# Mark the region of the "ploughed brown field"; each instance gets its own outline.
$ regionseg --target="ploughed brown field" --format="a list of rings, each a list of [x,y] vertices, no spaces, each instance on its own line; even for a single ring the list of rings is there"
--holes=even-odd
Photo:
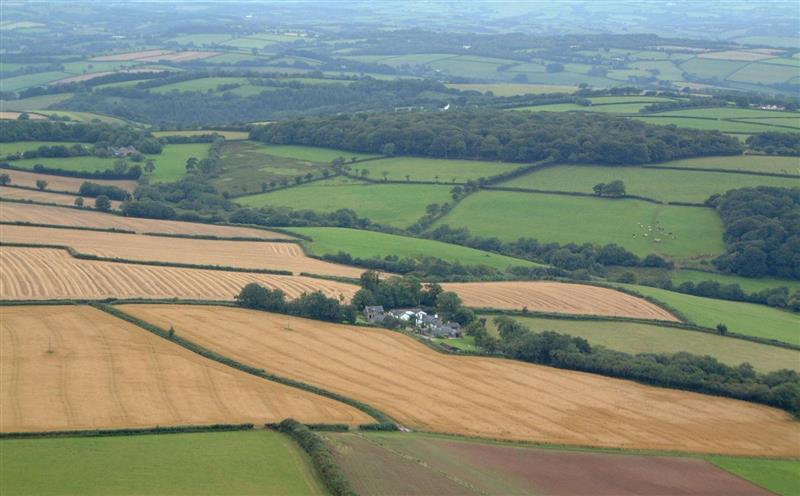
[[[77,196],[66,194],[51,192],[0,186],[0,198],[24,200],[30,200],[39,202],[73,206]],[[84,197],[84,206],[88,208],[94,208],[95,198]],[[112,209],[118,209],[121,203],[118,201],[111,201]],[[7,203],[3,203],[2,208],[6,207]]]
[[[3,247],[0,251],[0,299],[22,300],[67,299],[142,298],[169,298],[219,300],[232,300],[247,283],[258,283],[266,287],[281,289],[291,298],[318,290],[331,297],[343,295],[348,301],[358,288],[354,285],[299,276],[287,276],[202,269],[180,268],[74,259],[63,249]]]
[[[41,179],[48,182],[48,189],[57,192],[73,192],[77,193],[83,183],[88,181],[94,183],[104,185],[115,186],[130,192],[133,192],[137,186],[136,181],[130,180],[110,180],[74,178],[43,174],[32,172],[4,169],[1,173],[8,174],[11,179],[10,184],[19,186],[36,187],[36,181]]]
[[[452,356],[438,353],[409,337],[385,330],[324,323],[285,316],[235,308],[170,305],[125,305],[120,308],[160,327],[174,326],[177,333],[212,350],[252,366],[334,391],[377,407],[411,429],[494,438],[574,445],[751,455],[800,456],[800,429],[788,413],[774,408],[724,398],[642,385],[634,382],[496,358]]]
[[[254,237],[264,239],[287,239],[292,237],[281,233],[246,227],[213,225],[200,223],[125,217],[95,211],[63,208],[63,207],[9,203],[3,203],[0,209],[0,221],[9,222],[26,222],[40,224],[87,227],[109,229],[113,228],[133,231],[140,233],[159,233],[189,235],[199,235],[223,237]]]
[[[577,284],[543,281],[513,281],[507,282],[455,283],[442,284],[444,290],[457,292],[467,306],[504,309],[522,309],[526,307],[529,311],[586,315],[614,316],[671,321],[680,321],[676,317],[664,309],[646,300],[607,288]]]
[[[367,415],[347,405],[297,389],[262,379],[209,360],[124,321],[87,306],[22,306],[18,307],[0,307],[0,402],[0,432],[93,429],[249,422],[260,423],[292,417],[309,422],[343,422],[353,424],[372,420]]]
[[[335,264],[307,257],[300,246],[295,243],[277,242],[262,242],[168,238],[135,234],[85,231],[81,230],[24,226],[0,225],[0,241],[5,242],[58,245],[69,246],[81,253],[128,260],[149,261],[221,266],[252,269],[271,269],[288,270],[297,274],[301,272],[357,278],[364,269]]]

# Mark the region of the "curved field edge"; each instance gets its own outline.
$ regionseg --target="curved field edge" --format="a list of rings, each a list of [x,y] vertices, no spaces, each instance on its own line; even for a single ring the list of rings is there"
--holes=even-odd
[[[799,452],[791,439],[795,434],[793,421],[784,411],[719,397],[642,385],[634,382],[498,358],[455,356],[435,353],[413,339],[380,329],[332,324],[293,317],[290,332],[286,333],[286,316],[233,308],[199,309],[188,314],[178,306],[140,305],[125,308],[136,316],[163,326],[167,321],[200,345],[250,363],[267,363],[280,374],[343,393],[387,411],[404,425],[418,430],[581,446],[602,446],[765,456],[794,456]],[[596,421],[607,426],[600,436],[593,426]],[[703,411],[714,427],[703,428]],[[492,422],[486,423],[483,415],[491,411]],[[685,414],[691,410],[692,421],[687,424]],[[610,419],[622,415],[626,421]],[[488,366],[493,372],[479,372]],[[513,408],[503,404],[513,400]],[[661,400],[665,408],[654,406]],[[624,442],[617,436],[624,431]],[[531,388],[540,393],[531,396]],[[388,353],[392,358],[380,358]]]

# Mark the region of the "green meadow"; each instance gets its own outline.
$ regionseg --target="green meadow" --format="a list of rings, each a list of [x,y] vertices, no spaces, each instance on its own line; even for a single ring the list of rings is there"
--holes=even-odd
[[[373,221],[398,227],[407,227],[413,224],[424,215],[426,206],[432,203],[442,204],[450,199],[450,187],[433,185],[379,185],[375,185],[340,177],[314,182],[273,192],[239,197],[235,201],[245,206],[258,207],[264,206],[287,207],[300,210],[307,209],[323,212],[331,212],[341,209],[353,209],[360,217],[366,217]]]
[[[685,282],[692,282],[697,283],[709,280],[717,281],[721,284],[737,284],[746,292],[757,292],[762,290],[780,287],[786,287],[791,292],[800,290],[800,281],[774,278],[751,278],[734,275],[721,274],[708,272],[697,270],[684,269],[677,271],[671,272],[671,279],[675,285]]]
[[[0,440],[3,461],[0,465],[0,493],[7,496],[22,495],[158,495],[197,495],[326,494],[321,484],[316,478],[303,452],[287,436],[267,431],[198,433],[81,438],[56,438]]]
[[[699,355],[709,355],[729,365],[738,365],[746,361],[763,373],[784,368],[800,371],[800,351],[793,350],[706,333],[665,326],[630,322],[619,322],[604,320],[576,320],[527,317],[514,317],[521,323],[536,332],[548,330],[584,338],[594,345],[633,354],[644,353],[662,353],[671,354],[681,352],[688,352]],[[487,316],[490,323],[493,316]]]
[[[355,171],[368,170],[370,179],[379,180],[385,177],[389,180],[398,181],[437,181],[445,184],[470,180],[476,180],[482,177],[486,178],[511,171],[522,166],[518,164],[465,160],[452,160],[411,157],[397,157],[372,161],[354,165]]]
[[[724,251],[722,222],[715,211],[711,208],[660,205],[638,200],[600,198],[498,191],[481,191],[468,197],[433,226],[448,224],[452,227],[467,227],[475,235],[496,237],[509,241],[524,237],[537,238],[540,242],[618,244],[639,255],[657,253],[673,258],[685,258],[720,254]]]
[[[338,158],[344,158],[346,162],[350,162],[352,158],[359,160],[378,157],[378,155],[372,154],[317,147],[297,145],[262,145],[265,153],[276,156],[290,158],[323,164],[329,164],[334,160]]]
[[[615,284],[660,301],[682,313],[686,317],[696,324],[704,327],[713,328],[721,323],[726,325],[730,332],[800,345],[800,314],[785,311],[762,305],[699,297],[646,286]]]
[[[633,116],[632,118],[651,124],[662,125],[674,125],[680,127],[704,130],[717,130],[726,133],[757,133],[769,131],[774,131],[781,128],[749,122],[735,121],[705,118],[699,118],[676,116],[666,116],[662,114],[654,114],[656,115]]]
[[[510,266],[541,266],[533,262],[452,244],[431,240],[382,233],[378,232],[343,228],[325,227],[299,227],[289,229],[293,232],[311,237],[313,241],[309,242],[309,249],[316,255],[336,254],[342,251],[359,258],[382,258],[390,255],[402,258],[426,256],[434,257],[453,262],[459,262],[465,265],[484,265],[503,270]]]
[[[789,178],[715,172],[710,172],[651,169],[641,167],[580,166],[561,165],[554,167],[549,167],[503,183],[502,186],[547,190],[592,193],[592,187],[599,183],[606,183],[616,180],[622,180],[625,184],[627,193],[663,201],[673,201],[701,203],[714,194],[721,194],[734,189],[757,186],[800,187],[800,178]]]
[[[707,456],[707,460],[721,468],[737,475],[782,496],[795,496],[800,493],[800,460],[778,460],[716,456]]]
[[[741,155],[737,156],[703,157],[662,163],[654,165],[687,168],[697,168],[746,171],[772,173],[800,175],[800,157],[792,157],[757,155]]]

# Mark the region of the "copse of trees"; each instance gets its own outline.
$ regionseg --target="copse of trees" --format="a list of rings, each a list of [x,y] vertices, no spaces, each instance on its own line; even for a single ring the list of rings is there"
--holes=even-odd
[[[485,320],[476,321],[465,329],[467,333],[475,337],[475,342],[488,351],[499,353],[518,360],[569,369],[579,370],[661,386],[729,397],[768,405],[784,409],[795,415],[800,415],[800,374],[790,370],[781,370],[765,374],[758,374],[748,362],[737,366],[726,365],[709,356],[701,356],[683,352],[669,355],[646,353],[634,355],[592,346],[585,339],[551,331],[535,332],[509,317],[495,318],[499,338],[492,335],[485,329]]]
[[[296,144],[340,148],[351,151],[378,153],[389,143],[394,144],[395,154],[438,157],[531,162],[549,159],[573,163],[589,163],[613,165],[631,165],[710,155],[731,155],[743,153],[743,148],[739,141],[716,131],[702,131],[654,125],[614,116],[579,112],[572,113],[506,112],[488,109],[439,112],[416,112],[342,115],[293,119],[253,128],[250,138],[273,144]]]
[[[339,299],[328,297],[320,291],[309,293],[304,293],[293,300],[288,300],[285,293],[279,289],[273,289],[266,288],[256,283],[250,283],[244,287],[236,297],[236,303],[242,307],[278,313],[286,314],[313,319],[339,323],[344,321],[352,323],[356,321],[357,313],[354,306],[343,303],[344,296]]]
[[[112,200],[123,201],[129,199],[130,195],[128,192],[116,186],[110,185],[103,185],[87,181],[82,183],[79,189],[79,194],[83,196],[96,197],[103,195]]]
[[[750,135],[746,140],[746,143],[749,148],[764,153],[772,155],[800,156],[800,133],[796,132],[774,132],[773,131]],[[792,173],[797,173],[797,171],[792,171]]]
[[[725,225],[724,240],[727,246],[726,254],[713,261],[719,269],[748,277],[771,276],[794,279],[800,279],[800,188],[754,187],[729,191],[721,196],[713,196],[707,202],[715,206]]]

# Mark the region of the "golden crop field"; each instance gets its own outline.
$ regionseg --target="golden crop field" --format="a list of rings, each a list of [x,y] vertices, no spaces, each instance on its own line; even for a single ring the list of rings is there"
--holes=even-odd
[[[262,423],[293,417],[305,422],[341,422],[353,424],[372,420],[366,414],[347,405],[294,388],[258,378],[202,357],[122,320],[87,306],[0,307],[0,430],[4,432],[97,429],[245,422]]]
[[[160,327],[174,326],[177,333],[205,347],[252,366],[334,391],[377,407],[412,429],[467,435],[562,444],[751,455],[800,456],[800,431],[789,413],[773,408],[724,398],[642,385],[634,382],[496,358],[455,356],[437,353],[412,338],[385,330],[333,324],[235,308],[168,305],[123,305],[121,309]]]
[[[80,230],[24,226],[0,225],[0,241],[5,242],[70,246],[78,252],[106,257],[142,261],[156,261],[202,265],[214,265],[239,268],[288,270],[297,274],[301,272],[348,277],[358,277],[364,269],[335,264],[307,257],[300,246],[295,243],[216,240],[203,240],[180,238],[168,238],[135,234],[85,231]]]
[[[133,192],[137,186],[136,181],[130,180],[113,180],[93,179],[89,180],[81,178],[64,177],[44,174],[40,174],[33,172],[5,169],[1,173],[8,174],[11,180],[9,184],[19,186],[36,187],[36,181],[41,179],[48,182],[48,189],[54,191],[73,192],[77,193],[81,185],[85,182],[89,181],[93,183],[104,185],[115,186],[130,192]]]
[[[206,235],[222,237],[255,237],[265,239],[292,238],[290,236],[275,232],[246,227],[228,226],[176,221],[125,217],[100,212],[51,206],[4,203],[0,209],[0,221],[9,222],[24,222],[44,224],[87,227],[108,229],[113,228],[135,231],[141,233],[161,233],[191,235]]]
[[[526,307],[531,311],[571,314],[613,316],[660,320],[679,321],[676,317],[664,309],[646,300],[607,288],[587,285],[542,281],[518,281],[510,282],[448,283],[442,285],[445,290],[457,292],[467,306],[504,309],[522,309]]]
[[[0,254],[0,299],[21,300],[130,298],[172,298],[216,300],[232,300],[247,283],[258,283],[266,287],[282,289],[289,298],[319,290],[332,298],[344,295],[345,299],[350,299],[358,288],[354,285],[299,276],[288,276],[201,269],[166,267],[75,259],[62,249],[3,247]]]
[[[51,192],[8,187],[0,186],[0,198],[23,200],[29,200],[39,202],[73,206],[77,197],[72,195]],[[95,199],[94,198],[84,197],[84,203],[85,207],[93,208]],[[121,203],[118,201],[111,201],[112,209],[118,209]],[[7,204],[3,204],[4,209]]]

